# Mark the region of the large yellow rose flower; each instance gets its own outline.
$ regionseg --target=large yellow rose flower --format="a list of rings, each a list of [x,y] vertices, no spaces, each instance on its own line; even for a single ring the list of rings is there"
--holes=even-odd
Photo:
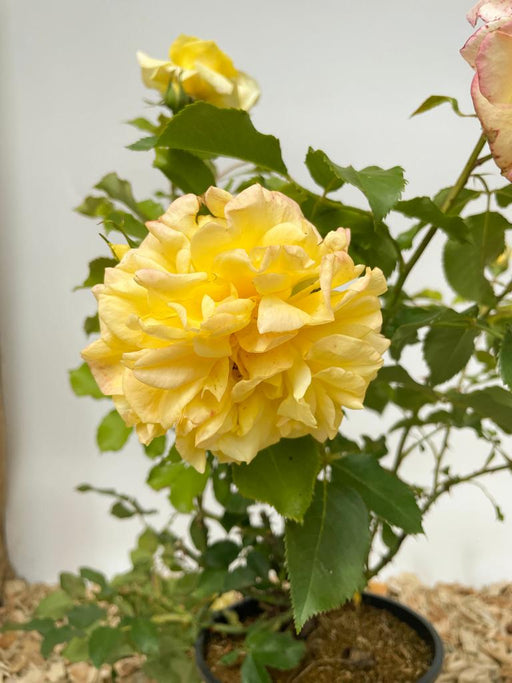
[[[361,408],[367,386],[379,370],[388,341],[380,335],[381,314],[378,296],[387,289],[382,271],[354,264],[347,252],[350,231],[340,228],[323,239],[294,202],[283,194],[254,185],[235,196],[212,186],[202,198],[188,194],[174,201],[161,219],[147,224],[149,234],[137,249],[126,251],[117,267],[106,269],[104,284],[95,286],[102,336],[82,352],[103,392],[112,396],[117,409],[127,424],[134,425],[143,444],[175,427],[177,448],[183,458],[199,470],[204,470],[207,449],[224,462],[250,462],[260,450],[281,440],[311,434],[319,441],[334,437],[342,420],[342,407]]]
[[[260,94],[259,86],[251,77],[235,68],[231,59],[219,49],[215,42],[202,40],[192,36],[180,35],[170,47],[168,61],[157,60],[139,51],[137,56],[145,85],[150,88],[158,89],[163,95],[171,83],[182,86],[184,91],[193,99],[205,101],[220,107],[230,107],[248,110],[256,103]]]

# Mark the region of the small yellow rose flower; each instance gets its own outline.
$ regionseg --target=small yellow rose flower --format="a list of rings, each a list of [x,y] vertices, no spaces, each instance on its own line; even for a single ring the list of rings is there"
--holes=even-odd
[[[137,57],[141,68],[143,81],[147,87],[159,90],[163,95],[167,90],[170,83],[180,84],[185,92],[194,99],[206,101],[219,107],[230,107],[248,110],[256,103],[260,94],[258,85],[251,77],[235,68],[231,59],[219,49],[215,42],[202,40],[191,36],[180,35],[170,47],[168,61],[157,60],[139,51]]]
[[[147,223],[149,234],[137,249],[129,250],[116,267],[106,269],[104,283],[92,289],[98,301],[101,337],[82,352],[103,393],[113,396],[115,406],[127,424],[134,426],[143,444],[174,427],[177,448],[182,457],[199,470],[204,470],[208,450],[223,462],[250,462],[260,450],[285,438],[295,438],[310,434],[321,442],[336,435],[345,408],[361,408],[368,384],[376,375],[389,342],[379,333],[382,319],[378,296],[387,289],[382,271],[354,264],[348,253],[349,231],[341,228],[322,238],[293,200],[255,184],[236,196],[212,186],[202,198],[189,194],[174,201],[160,220]]]

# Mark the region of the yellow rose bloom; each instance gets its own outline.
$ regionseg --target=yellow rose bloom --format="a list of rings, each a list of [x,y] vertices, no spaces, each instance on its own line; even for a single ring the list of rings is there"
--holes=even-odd
[[[389,342],[379,333],[382,319],[378,296],[387,289],[382,271],[354,264],[347,252],[350,233],[342,227],[322,238],[294,201],[284,195],[253,185],[236,196],[212,186],[202,198],[189,194],[174,201],[160,220],[147,223],[149,234],[137,249],[128,250],[117,266],[106,270],[104,283],[92,289],[98,301],[101,337],[82,352],[103,393],[110,395],[126,424],[134,426],[143,444],[174,427],[177,448],[182,457],[202,472],[208,450],[223,462],[250,462],[260,450],[278,442],[282,437],[295,438],[310,434],[321,442],[336,435],[345,408],[361,408],[368,384],[376,375]]]
[[[164,95],[170,83],[181,84],[185,92],[194,99],[206,101],[219,107],[230,107],[248,110],[258,101],[260,93],[257,83],[249,76],[235,68],[231,59],[219,49],[215,42],[202,40],[192,36],[180,35],[170,47],[168,61],[157,60],[139,51],[137,55],[144,83],[147,87],[159,90]]]

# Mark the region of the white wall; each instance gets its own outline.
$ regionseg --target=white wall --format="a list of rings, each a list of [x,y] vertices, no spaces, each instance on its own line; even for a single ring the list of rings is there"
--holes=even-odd
[[[287,164],[298,179],[307,182],[307,173],[300,167],[308,145],[326,149],[339,164],[405,165],[409,181],[407,195],[427,194],[453,181],[479,133],[475,120],[457,120],[447,108],[409,121],[408,116],[429,93],[456,95],[465,111],[471,108],[469,93],[471,72],[457,52],[472,29],[464,19],[470,0],[390,1],[307,0],[213,1],[133,0],[2,0],[0,5],[1,123],[1,152],[0,338],[8,428],[9,478],[8,536],[11,555],[18,572],[30,579],[54,580],[59,570],[86,564],[112,572],[123,567],[137,525],[109,519],[105,500],[75,493],[74,486],[84,481],[136,494],[145,503],[165,506],[165,500],[140,485],[149,466],[136,442],[119,454],[99,455],[94,442],[95,427],[108,405],[74,397],[67,385],[67,370],[77,365],[85,339],[80,329],[83,318],[95,309],[90,293],[70,291],[85,275],[87,262],[103,250],[93,223],[71,212],[101,175],[113,169],[133,180],[137,195],[143,197],[160,179],[148,166],[147,157],[124,149],[138,133],[121,122],[145,112],[144,97],[151,96],[141,85],[134,54],[138,48],[163,59],[172,40],[182,32],[215,39],[234,59],[236,65],[258,78],[264,94],[253,115],[257,128],[280,136]],[[426,525],[428,539],[410,540],[392,570],[410,569],[426,580],[460,580],[473,584],[511,577],[512,507],[505,476],[489,485],[510,515],[506,524],[495,524],[491,507],[476,488],[462,489],[439,504]],[[434,286],[442,279],[439,255],[432,246],[428,266],[416,274],[419,282]],[[475,448],[464,434],[454,457],[466,459]],[[371,418],[359,414],[350,419],[349,432]],[[414,464],[411,478],[429,467],[426,460]]]

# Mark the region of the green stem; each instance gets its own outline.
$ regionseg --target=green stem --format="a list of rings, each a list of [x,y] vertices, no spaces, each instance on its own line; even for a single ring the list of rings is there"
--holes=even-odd
[[[411,429],[411,426],[405,427],[398,445],[397,450],[395,462],[392,471],[396,474],[406,454],[405,445]]]
[[[479,155],[487,140],[485,136],[481,135],[459,177],[447,196],[440,209],[443,213],[447,213],[452,207],[461,191],[463,190],[468,180],[478,161]],[[393,310],[399,298],[406,280],[415,265],[431,241],[438,230],[437,226],[431,226],[429,230],[409,260],[405,265],[400,274],[394,289],[393,297],[390,304],[389,311]]]
[[[504,299],[506,295],[512,291],[512,280],[496,298],[494,305],[490,307],[480,316],[480,320],[485,320],[490,314],[493,310],[497,309],[498,304]],[[485,330],[487,332],[489,331],[486,327]]]

